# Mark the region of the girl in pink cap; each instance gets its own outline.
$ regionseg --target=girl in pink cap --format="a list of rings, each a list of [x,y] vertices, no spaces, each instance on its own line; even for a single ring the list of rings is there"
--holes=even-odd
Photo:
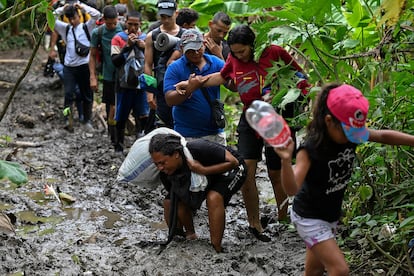
[[[414,136],[392,130],[374,130],[365,127],[369,105],[368,101],[359,90],[349,85],[328,84],[323,87],[313,110],[313,119],[307,127],[306,137],[298,149],[296,159],[296,166],[292,167],[292,156],[295,146],[292,140],[285,148],[275,148],[276,153],[280,156],[282,164],[281,173],[283,187],[288,195],[295,196],[291,212],[291,219],[298,233],[305,242],[306,246],[305,275],[323,275],[325,270],[330,275],[349,275],[349,269],[343,254],[337,244],[335,238],[336,227],[341,214],[341,206],[348,181],[351,176],[355,157],[355,150],[358,144],[369,141],[392,145],[403,145],[414,146]]]

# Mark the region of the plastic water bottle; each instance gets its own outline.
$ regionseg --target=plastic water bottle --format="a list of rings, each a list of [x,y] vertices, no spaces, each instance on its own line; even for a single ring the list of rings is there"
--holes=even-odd
[[[274,147],[281,147],[285,146],[288,142],[291,136],[290,129],[283,117],[276,113],[273,107],[269,104],[263,101],[255,100],[246,111],[246,118],[251,127],[256,130],[259,135],[269,144]]]

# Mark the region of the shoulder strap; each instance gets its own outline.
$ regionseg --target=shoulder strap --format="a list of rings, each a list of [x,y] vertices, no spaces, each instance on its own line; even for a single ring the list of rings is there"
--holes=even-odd
[[[83,28],[86,35],[89,41],[90,41],[90,35],[87,27],[84,23],[83,25]],[[66,27],[66,38],[67,40],[67,36],[70,28],[70,24],[69,23]],[[76,35],[75,35],[73,27],[72,26],[72,31],[74,38],[75,42],[77,40],[76,37]]]
[[[157,29],[152,30],[152,38],[153,42],[155,42],[157,37],[161,32],[161,31],[160,27],[155,28]]]
[[[97,48],[102,48],[102,42],[103,30],[103,26],[105,25],[102,25],[98,27],[98,31],[97,34],[98,32],[97,43]]]
[[[179,31],[177,35],[177,37],[181,37],[181,36],[184,32],[186,29],[185,29],[180,26]]]
[[[91,40],[88,28],[86,24],[84,22],[83,24],[83,28],[89,42]]]
[[[75,46],[76,48],[77,40],[73,27],[72,26],[72,31],[75,43]]]
[[[202,87],[200,88],[209,105],[211,106],[209,107],[212,107],[212,103],[207,90],[205,87]]]

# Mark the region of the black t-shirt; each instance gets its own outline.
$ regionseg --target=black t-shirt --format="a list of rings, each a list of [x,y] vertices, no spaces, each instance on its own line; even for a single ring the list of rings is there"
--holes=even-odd
[[[225,162],[225,155],[226,147],[220,144],[201,139],[197,139],[187,143],[187,147],[191,153],[194,159],[201,163],[204,166],[209,166]],[[220,174],[218,175],[208,175],[207,178],[209,183],[213,181],[215,177],[222,175]]]
[[[300,216],[307,218],[321,219],[330,222],[336,221],[340,218],[341,212],[341,207],[346,187],[352,173],[353,164],[355,157],[355,150],[357,145],[352,143],[338,144],[330,140],[318,148],[316,148],[308,142],[306,142],[300,146],[298,152],[301,150],[307,150],[310,159],[311,165],[299,193],[295,196],[293,204],[293,210]]]
[[[182,201],[194,209],[198,209],[205,198],[206,192],[197,192],[195,193],[189,192],[189,187],[191,183],[191,172],[185,160],[184,159],[183,166],[179,169],[178,169],[171,175],[167,175],[160,171],[160,178],[165,188],[169,194],[173,191],[178,197]],[[223,145],[200,139],[188,142],[186,146],[195,160],[206,166],[222,163],[225,161],[225,153],[226,149]],[[216,175],[208,175],[207,178],[209,184],[214,183],[214,179],[221,176],[221,174]],[[208,185],[206,190],[208,190]]]

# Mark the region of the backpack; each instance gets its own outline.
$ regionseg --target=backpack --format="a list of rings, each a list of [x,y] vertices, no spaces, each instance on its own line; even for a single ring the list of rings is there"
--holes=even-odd
[[[119,85],[121,88],[132,89],[140,89],[139,82],[139,77],[144,71],[144,54],[142,50],[138,46],[134,45],[130,52],[125,53],[125,62],[118,70],[118,75]],[[126,41],[128,38],[127,34],[123,32],[119,35]]]
[[[98,27],[98,33],[97,48],[95,61],[96,61],[96,71],[99,75],[100,74],[102,73],[104,60],[102,42],[103,31],[104,25],[102,25]]]

